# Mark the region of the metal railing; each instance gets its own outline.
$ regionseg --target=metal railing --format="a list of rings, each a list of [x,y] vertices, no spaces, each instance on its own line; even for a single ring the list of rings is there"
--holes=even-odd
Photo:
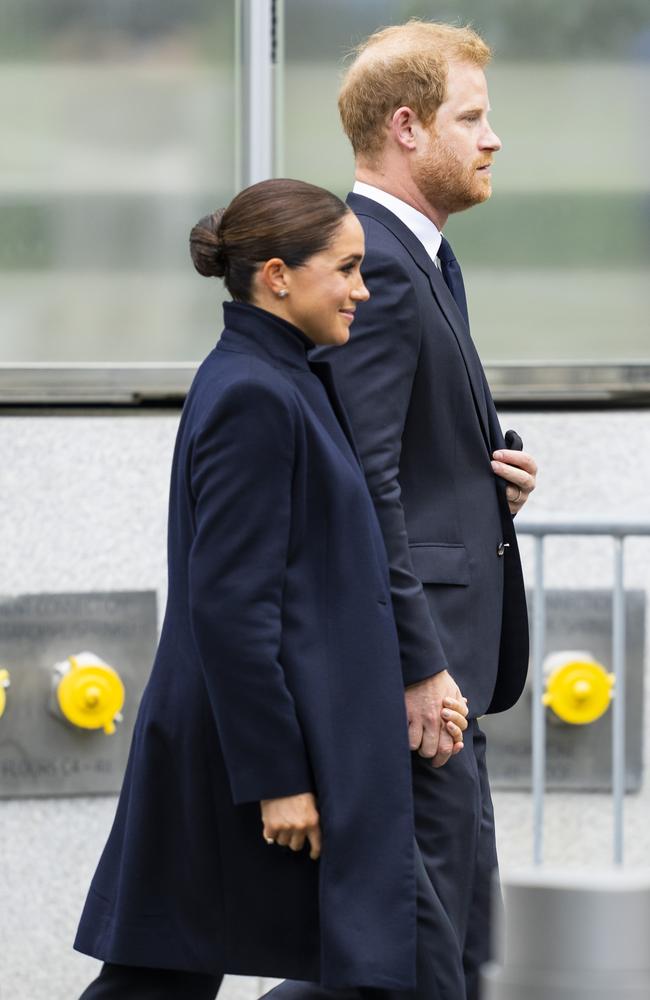
[[[546,708],[543,702],[545,683],[543,666],[546,634],[546,607],[544,585],[544,540],[550,536],[610,536],[614,542],[613,565],[612,618],[612,667],[615,680],[614,685],[612,739],[613,851],[613,860],[616,865],[622,865],[624,853],[625,739],[625,640],[624,543],[627,537],[650,536],[650,523],[586,522],[531,522],[517,525],[518,536],[529,535],[535,537],[534,596],[532,631],[532,684],[533,688],[532,733],[533,857],[533,863],[540,866],[543,862],[544,804],[546,763]]]

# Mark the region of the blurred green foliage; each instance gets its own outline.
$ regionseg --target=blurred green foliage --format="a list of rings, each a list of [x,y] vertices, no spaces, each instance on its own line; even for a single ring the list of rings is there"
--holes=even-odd
[[[187,255],[187,228],[201,213],[227,199],[232,185],[236,121],[233,114],[235,0],[2,0],[0,11],[1,105],[4,141],[1,166],[0,323],[5,341],[4,356],[13,359],[68,358],[200,357],[214,322],[216,285],[195,281]],[[648,282],[645,270],[650,259],[650,186],[647,181],[647,63],[650,59],[650,0],[285,0],[286,46],[284,148],[286,171],[346,193],[352,176],[352,158],[335,110],[338,76],[345,53],[380,26],[418,17],[473,24],[493,46],[496,58],[490,77],[495,127],[504,140],[493,200],[450,219],[446,232],[468,273],[474,330],[487,357],[647,357]]]
[[[342,55],[378,27],[402,22],[412,17],[457,23],[471,22],[487,39],[499,57],[511,60],[552,60],[601,58],[610,59],[650,58],[650,5],[647,0],[441,0],[437,3],[409,0],[329,0],[285,0],[288,48],[299,51],[304,59],[335,58]],[[318,15],[318,31],[313,30]]]
[[[504,192],[483,206],[451,217],[446,231],[463,263],[502,269],[531,268],[602,268],[612,271],[643,266],[650,262],[650,195],[643,193],[603,193],[556,192],[552,199],[552,221],[549,217],[550,196],[543,192],[518,193]],[[79,269],[130,270],[184,269],[187,263],[185,243],[157,254],[148,241],[141,239],[160,204],[153,198],[95,194],[90,200],[79,196],[6,205],[2,210],[3,238],[0,244],[0,270]],[[77,249],[69,248],[64,261],[58,244],[57,221],[74,213],[79,215],[88,234],[95,233],[91,253],[87,242],[80,242]],[[194,200],[166,198],[166,210],[176,217],[192,219],[197,211]],[[119,234],[119,239],[101,239],[109,227]]]
[[[305,59],[336,59],[375,28],[417,17],[460,23],[471,22],[488,40],[502,59],[615,59],[650,58],[650,5],[647,0],[442,0],[438,3],[404,0],[285,0],[287,45],[292,48],[299,47]],[[65,58],[74,48],[79,58],[96,58],[105,50],[150,46],[180,39],[207,60],[221,60],[233,41],[216,30],[217,10],[222,15],[228,0],[100,0],[3,0],[0,12],[0,59]]]
[[[183,48],[193,59],[210,62],[232,61],[233,33],[217,29],[224,21],[224,8],[230,8],[234,14],[234,0],[133,0],[2,0],[0,11],[0,60],[33,60],[50,61],[114,59],[127,52],[172,48],[177,58]]]
[[[451,216],[445,231],[463,262],[512,270],[519,267],[622,270],[647,266],[650,262],[650,197],[649,193],[599,192],[582,193],[574,191],[548,193],[535,191],[528,193],[502,192],[487,203],[470,211]]]

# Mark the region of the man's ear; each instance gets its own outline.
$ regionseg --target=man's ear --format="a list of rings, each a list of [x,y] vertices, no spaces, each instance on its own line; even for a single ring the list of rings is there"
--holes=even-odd
[[[407,106],[402,106],[395,111],[392,116],[389,125],[389,129],[398,145],[404,149],[411,150],[415,150],[417,143],[418,133],[421,129],[421,124],[417,116],[413,110]]]

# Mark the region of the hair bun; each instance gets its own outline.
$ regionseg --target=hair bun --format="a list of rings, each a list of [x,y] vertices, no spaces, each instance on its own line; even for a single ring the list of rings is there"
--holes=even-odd
[[[222,208],[211,214],[200,219],[193,227],[190,234],[190,252],[195,269],[203,276],[210,277],[223,277],[226,271],[227,259],[221,231],[221,222],[225,210]]]

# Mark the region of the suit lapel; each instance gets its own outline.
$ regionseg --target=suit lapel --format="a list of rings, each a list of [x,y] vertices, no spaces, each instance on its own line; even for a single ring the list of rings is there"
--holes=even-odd
[[[422,244],[406,225],[388,209],[371,199],[352,193],[347,197],[347,203],[357,215],[368,216],[386,226],[400,242],[421,270],[427,275],[432,292],[453,333],[465,365],[482,432],[488,450],[491,454],[487,406],[483,383],[483,369],[475,347],[464,319],[439,270],[429,256]]]
[[[488,415],[488,424],[490,440],[490,451],[501,449],[505,447],[505,443],[503,433],[487,379],[483,371],[483,378],[484,392],[487,405]]]
[[[439,270],[426,254],[430,266],[427,271],[433,294],[450,325],[462,354],[481,424],[482,432],[489,450],[490,443],[488,414],[483,382],[483,374],[482,365],[465,321]]]

